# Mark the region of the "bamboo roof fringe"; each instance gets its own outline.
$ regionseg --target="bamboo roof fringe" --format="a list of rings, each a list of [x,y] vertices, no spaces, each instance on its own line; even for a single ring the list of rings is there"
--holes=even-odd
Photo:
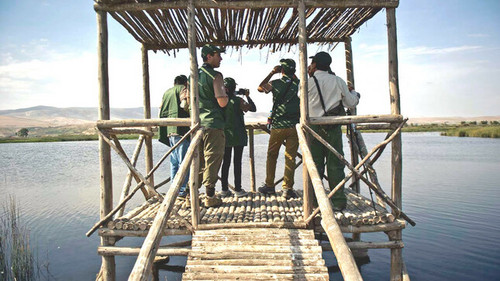
[[[239,0],[194,0],[195,11],[196,43],[199,48],[207,43],[228,47],[267,48],[272,52],[282,51],[283,47],[288,47],[298,44],[299,17],[297,9],[298,1],[294,0],[286,1],[267,0],[261,1]],[[188,47],[188,1],[158,0],[97,0],[94,9],[107,12],[123,26],[127,29],[130,34],[148,50],[159,50],[167,52]],[[345,41],[365,22],[371,18],[383,8],[393,8],[399,6],[399,0],[351,0],[337,1],[315,0],[304,0],[306,12],[308,43],[316,43],[322,45]]]

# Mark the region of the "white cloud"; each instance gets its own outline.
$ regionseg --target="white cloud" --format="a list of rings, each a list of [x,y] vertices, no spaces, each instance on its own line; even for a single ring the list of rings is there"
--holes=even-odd
[[[481,46],[463,46],[443,48],[428,47],[424,46],[423,46],[418,47],[406,48],[400,51],[401,55],[406,56],[410,56],[433,55],[443,55],[455,53],[459,53],[468,51],[481,49]]]

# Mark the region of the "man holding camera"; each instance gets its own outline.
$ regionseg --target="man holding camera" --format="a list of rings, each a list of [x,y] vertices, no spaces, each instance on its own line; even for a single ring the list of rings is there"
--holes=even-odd
[[[234,159],[233,163],[234,177],[234,186],[236,197],[245,197],[248,193],[241,187],[242,159],[243,148],[247,145],[247,134],[244,119],[244,112],[256,112],[256,107],[249,95],[249,89],[240,89],[236,92],[236,81],[232,78],[229,77],[224,79],[224,84],[229,100],[225,112],[225,119],[226,121],[224,131],[226,139],[224,156],[221,174],[222,189],[221,196],[224,197],[228,197],[232,195],[231,191],[228,188],[228,179],[229,169],[231,162],[232,151],[234,150]],[[242,96],[246,96],[247,102],[242,98],[237,96]]]
[[[295,75],[295,71],[296,65],[294,60],[290,59],[281,59],[279,65],[274,67],[270,74],[262,81],[258,88],[258,92],[273,93],[273,107],[271,115],[272,120],[270,137],[268,147],[266,166],[266,179],[264,184],[257,190],[264,194],[275,194],[275,187],[274,183],[277,159],[281,145],[285,144],[285,167],[283,185],[283,195],[286,199],[298,197],[293,189],[295,168],[295,160],[299,144],[298,137],[295,126],[299,121],[300,108],[299,110],[300,101],[298,95],[299,80]],[[277,73],[281,73],[283,78],[270,81],[271,77]]]
[[[315,56],[311,57],[312,61],[308,68],[308,72],[310,77],[308,81],[309,113],[310,117],[333,116],[345,115],[345,111],[344,107],[353,108],[359,103],[359,94],[354,91],[349,90],[344,80],[337,76],[331,71],[330,66],[332,59],[328,53],[324,52],[319,52]],[[332,152],[316,139],[311,139],[311,151],[317,170],[320,175],[324,175],[325,163],[325,157],[327,167],[329,188],[333,189],[345,178],[344,165]],[[334,148],[338,152],[343,155],[342,134],[341,125],[314,125],[310,127],[316,132]],[[346,206],[347,201],[344,191],[344,185],[333,196],[331,200],[335,211],[342,211]]]

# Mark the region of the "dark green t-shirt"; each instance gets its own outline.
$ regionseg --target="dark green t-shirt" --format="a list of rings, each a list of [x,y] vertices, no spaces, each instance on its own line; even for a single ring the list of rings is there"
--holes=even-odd
[[[221,73],[214,70],[213,67],[205,63],[199,70],[199,98],[200,122],[201,126],[208,128],[214,128],[223,129],[225,124],[224,115],[224,109],[220,107],[215,96],[215,94],[213,86],[213,82],[217,74],[223,75]]]
[[[244,114],[241,108],[241,98],[233,95],[230,98],[225,110],[226,121],[225,125],[226,147],[243,146],[247,146],[247,133],[245,128],[244,119]]]
[[[271,81],[273,98],[273,109],[272,116],[273,120],[272,127],[274,129],[281,129],[294,127],[299,122],[300,114],[300,100],[298,96],[299,79],[284,75],[281,79]]]

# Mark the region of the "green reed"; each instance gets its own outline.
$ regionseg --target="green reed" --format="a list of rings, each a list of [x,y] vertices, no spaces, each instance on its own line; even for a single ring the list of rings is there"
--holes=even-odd
[[[30,243],[30,239],[29,230],[20,223],[20,212],[15,200],[13,197],[9,197],[9,202],[3,206],[3,213],[0,217],[0,280],[11,281],[9,280],[24,281],[38,280],[40,276],[38,269],[38,263]]]

